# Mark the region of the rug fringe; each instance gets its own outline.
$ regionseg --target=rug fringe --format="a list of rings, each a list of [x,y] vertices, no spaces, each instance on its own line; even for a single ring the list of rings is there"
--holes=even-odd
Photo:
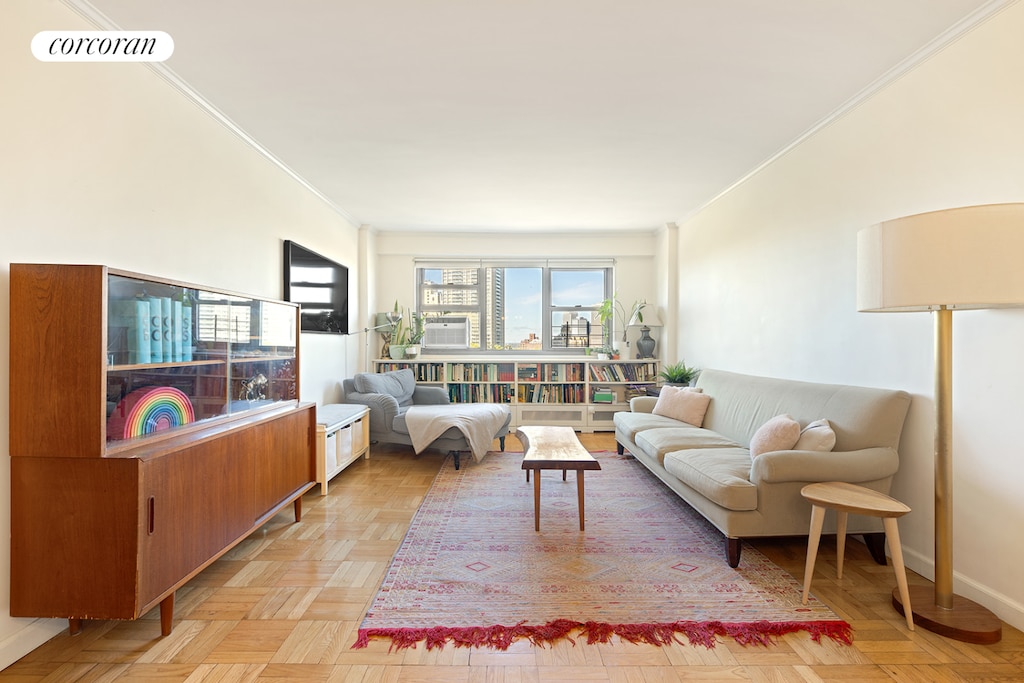
[[[817,643],[824,637],[849,645],[853,643],[852,628],[845,621],[809,621],[728,623],[719,621],[622,624],[611,624],[600,622],[579,622],[562,619],[539,625],[530,625],[520,622],[512,626],[403,628],[382,628],[360,629],[352,648],[366,648],[371,638],[391,638],[390,650],[414,648],[423,640],[428,650],[442,648],[447,642],[459,647],[487,647],[505,651],[516,639],[527,638],[535,645],[543,646],[566,638],[575,645],[572,633],[577,630],[588,644],[607,643],[615,636],[632,643],[652,644],[662,646],[675,642],[686,645],[680,636],[685,636],[687,643],[713,649],[720,637],[728,637],[743,645],[770,645],[781,635],[804,631]]]

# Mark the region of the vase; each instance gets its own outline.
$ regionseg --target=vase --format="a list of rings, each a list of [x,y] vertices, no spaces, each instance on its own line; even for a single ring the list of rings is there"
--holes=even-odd
[[[419,355],[421,348],[419,344],[411,344],[405,347],[405,358],[415,358]]]
[[[389,348],[389,355],[391,359],[396,360],[400,360],[404,358],[406,350],[406,345],[396,344],[392,343]]]
[[[637,340],[636,344],[638,352],[637,358],[653,358],[656,341],[649,335],[650,328],[645,325],[641,329],[641,335]]]

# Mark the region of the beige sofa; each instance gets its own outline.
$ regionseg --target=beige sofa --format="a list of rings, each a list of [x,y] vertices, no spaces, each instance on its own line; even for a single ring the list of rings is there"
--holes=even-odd
[[[726,558],[733,568],[739,565],[742,538],[809,534],[810,506],[799,494],[802,487],[814,481],[849,481],[887,494],[899,464],[897,449],[911,398],[907,392],[850,386],[821,384],[746,375],[711,369],[701,371],[695,386],[711,398],[700,428],[653,412],[657,397],[636,397],[631,402],[631,411],[617,413],[614,417],[619,454],[627,450],[726,536]],[[835,433],[835,447],[827,452],[786,450],[763,453],[752,459],[749,448],[753,436],[762,425],[779,414],[790,414],[802,427],[821,418],[828,419]],[[850,515],[847,532],[863,535],[876,561],[885,564],[884,537],[879,519]]]

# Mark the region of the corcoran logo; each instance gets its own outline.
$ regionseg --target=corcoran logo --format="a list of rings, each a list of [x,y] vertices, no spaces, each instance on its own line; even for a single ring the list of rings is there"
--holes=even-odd
[[[174,42],[170,35],[162,31],[42,31],[35,35],[31,44],[32,54],[41,61],[80,62],[161,62],[170,57],[174,49]]]

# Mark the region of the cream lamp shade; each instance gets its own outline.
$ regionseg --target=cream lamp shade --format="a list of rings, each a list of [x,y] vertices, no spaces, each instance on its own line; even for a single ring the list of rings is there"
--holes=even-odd
[[[641,326],[650,326],[659,327],[663,325],[660,316],[656,311],[644,316],[644,321],[640,321],[639,314],[634,314],[628,323],[628,326],[632,327]]]
[[[1024,203],[1009,203],[956,208],[914,215],[883,222],[861,230],[858,234],[857,307],[859,311],[925,311],[945,307],[953,310],[994,308],[1024,305]]]

